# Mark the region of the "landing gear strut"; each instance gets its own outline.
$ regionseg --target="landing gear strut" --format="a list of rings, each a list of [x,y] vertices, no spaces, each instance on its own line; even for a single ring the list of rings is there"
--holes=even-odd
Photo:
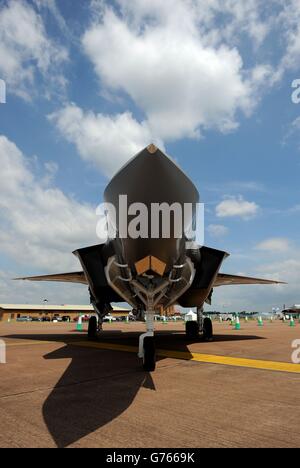
[[[88,328],[88,338],[92,340],[96,339],[98,335],[98,334],[102,329],[103,319],[106,314],[107,309],[107,307],[109,311],[110,305],[105,305],[97,303],[91,294],[91,303],[94,309],[96,315],[90,317]]]

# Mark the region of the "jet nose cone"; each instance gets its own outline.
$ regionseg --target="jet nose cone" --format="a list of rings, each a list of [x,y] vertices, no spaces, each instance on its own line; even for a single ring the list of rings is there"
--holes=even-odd
[[[152,142],[147,148],[148,152],[151,154],[155,154],[158,150],[158,149]]]

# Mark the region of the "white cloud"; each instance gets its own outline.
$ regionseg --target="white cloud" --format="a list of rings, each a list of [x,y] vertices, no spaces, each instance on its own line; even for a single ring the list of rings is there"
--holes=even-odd
[[[300,204],[298,204],[294,206],[288,211],[291,213],[296,213],[300,212]]]
[[[61,30],[69,36],[69,32],[67,24],[57,5],[56,0],[33,0],[39,10],[41,11],[44,9],[48,10],[53,16]]]
[[[283,260],[277,260],[273,262],[264,264],[257,268],[257,271],[265,277],[272,275],[273,279],[284,281],[288,283],[289,289],[284,285],[279,286],[282,290],[286,290],[290,292],[294,292],[299,293],[300,271],[300,258],[297,252],[292,259],[289,257]],[[299,297],[298,300],[299,303]]]
[[[29,3],[22,0],[10,0],[0,8],[0,72],[1,78],[6,79],[8,91],[28,100],[37,93],[37,77],[44,79],[44,92],[47,96],[53,91],[58,91],[66,86],[66,81],[58,67],[69,57],[66,48],[57,44],[47,36],[44,24],[42,18]]]
[[[83,47],[93,63],[102,85],[115,92],[121,90],[126,92],[146,115],[149,126],[154,134],[161,138],[170,140],[185,137],[198,137],[203,128],[216,128],[222,131],[234,130],[238,125],[236,115],[238,111],[249,113],[253,109],[252,83],[244,77],[243,61],[237,49],[224,43],[216,45],[209,43],[207,34],[204,38],[198,26],[199,12],[196,2],[184,2],[177,0],[163,2],[120,2],[124,14],[118,15],[109,7],[104,8],[100,17],[86,32],[83,38]]]
[[[52,178],[48,179],[49,171],[52,176],[56,166],[50,165],[44,179],[40,180],[31,170],[29,161],[14,144],[4,136],[0,136],[0,159],[1,163],[0,182],[0,214],[1,218],[0,233],[0,252],[12,258],[20,265],[28,266],[28,273],[42,273],[47,271],[56,272],[80,269],[77,259],[72,254],[72,250],[98,242],[96,235],[96,224],[97,220],[94,208],[89,205],[82,204],[72,198],[67,196],[59,189],[49,184]]]
[[[226,226],[217,224],[212,224],[207,227],[207,230],[212,237],[222,237],[228,234],[229,230]]]
[[[286,2],[282,2],[283,7],[277,18],[277,23],[281,30],[281,37],[285,42],[285,50],[277,70],[278,78],[281,79],[286,70],[295,69],[293,70],[299,69],[300,49],[300,5],[298,0],[289,0]]]
[[[240,217],[244,219],[248,219],[254,217],[258,213],[259,207],[255,202],[251,202],[247,201],[241,196],[237,197],[229,197],[224,200],[219,204],[217,205],[216,209],[216,213],[217,217],[221,218],[230,217]]]
[[[290,246],[290,242],[288,239],[282,238],[271,238],[265,240],[257,245],[256,248],[258,250],[270,252],[274,253],[278,252],[278,253],[282,252],[286,252],[289,250]]]
[[[227,286],[215,288],[214,292],[212,309],[216,310],[239,311],[245,310],[249,311],[272,312],[272,307],[276,307],[283,308],[284,304],[288,306],[299,302],[300,264],[300,259],[298,254],[293,258],[289,257],[284,260],[276,260],[273,262],[262,261],[262,264],[254,269],[248,269],[243,273],[246,275],[286,282],[288,284],[276,285],[260,285],[238,286]],[[232,266],[227,272],[234,274],[239,274]]]
[[[288,306],[299,302],[300,264],[299,246],[293,245],[291,250],[291,243],[286,239],[269,239],[255,255],[251,255],[251,262],[248,261],[248,268],[243,274],[256,277],[276,280],[285,282],[288,284],[268,285],[230,286],[215,288],[213,299],[213,307],[222,310],[224,304],[226,304],[226,310],[244,310],[251,311],[255,310],[263,312],[271,312],[274,306],[282,308],[284,304]],[[229,273],[237,274],[241,266],[241,260],[238,255],[233,254],[225,264],[223,270]],[[243,261],[250,260],[246,257]]]
[[[156,142],[163,150],[163,143],[153,137],[146,123],[140,123],[135,120],[130,112],[110,116],[102,114],[96,114],[92,112],[85,112],[80,108],[74,104],[70,104],[59,111],[49,116],[50,120],[55,123],[61,134],[70,142],[75,144],[79,153],[83,159],[96,165],[103,172],[109,176],[113,175],[119,168],[139,151],[152,142]]]
[[[212,0],[208,2],[197,0],[151,0],[135,0],[129,1],[117,0],[115,6],[102,0],[94,0],[90,2],[91,21],[82,38],[83,49],[93,64],[98,77],[101,95],[124,106],[124,92],[133,101],[143,117],[138,120],[129,112],[107,115],[85,111],[73,104],[69,104],[51,116],[65,139],[75,144],[82,158],[95,164],[107,175],[111,175],[138,150],[153,140],[161,146],[166,142],[186,137],[199,138],[205,130],[213,128],[225,132],[232,131],[238,127],[241,114],[250,115],[265,91],[278,80],[280,74],[274,64],[256,59],[257,49],[264,44],[268,35],[278,27],[278,11],[284,12],[284,7],[274,0],[267,4],[256,0],[237,2],[233,0]],[[39,7],[46,6],[58,19],[63,27],[63,21],[54,0],[34,0]],[[242,56],[242,43],[245,38],[253,45],[251,66],[244,64]],[[285,18],[287,31],[291,20]],[[252,55],[250,46],[247,58]],[[260,56],[272,58],[266,53]]]

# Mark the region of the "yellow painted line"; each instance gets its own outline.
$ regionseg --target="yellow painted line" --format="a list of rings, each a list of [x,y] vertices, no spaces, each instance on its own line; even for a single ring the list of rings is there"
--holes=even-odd
[[[184,360],[190,360],[204,363],[208,363],[231,366],[275,371],[300,374],[300,365],[290,363],[274,361],[269,361],[252,359],[231,357],[227,356],[193,353],[160,349],[158,349],[157,354],[158,356]],[[83,342],[79,342],[69,343],[72,345],[97,349],[108,350],[131,352],[135,353],[139,350],[137,347],[131,346],[108,343],[102,343],[81,341]]]
[[[189,360],[201,362],[205,363],[209,363],[232,366],[239,367],[244,367],[256,369],[268,370],[292,373],[300,373],[300,365],[290,363],[274,361],[269,361],[252,359],[231,357],[227,356],[205,354],[163,350],[158,350],[157,354],[164,357]]]

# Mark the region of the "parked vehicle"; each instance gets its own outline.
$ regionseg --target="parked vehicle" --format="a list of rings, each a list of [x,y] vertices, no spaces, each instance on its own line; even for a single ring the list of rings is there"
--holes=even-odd
[[[63,316],[62,318],[62,322],[71,322],[71,317],[69,316]]]
[[[52,318],[52,322],[62,322],[62,320],[63,322],[62,317],[61,317],[56,316]]]
[[[116,321],[118,320],[114,317],[110,315],[107,315],[105,316],[103,321],[106,322]]]
[[[28,316],[22,316],[24,317],[19,317],[15,320],[18,322],[32,322],[32,318]]]

